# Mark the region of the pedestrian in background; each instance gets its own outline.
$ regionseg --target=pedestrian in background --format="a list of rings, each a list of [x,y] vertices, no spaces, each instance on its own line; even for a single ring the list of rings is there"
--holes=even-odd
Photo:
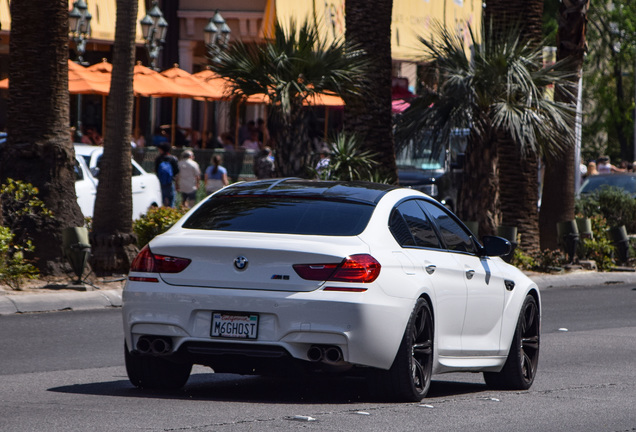
[[[228,185],[227,170],[221,164],[221,158],[219,155],[215,155],[212,157],[211,164],[207,168],[205,174],[205,189],[207,194],[210,194]]]
[[[190,209],[196,202],[196,196],[199,186],[201,178],[201,173],[199,165],[194,159],[194,153],[190,150],[184,150],[181,155],[181,159],[178,164],[179,168],[179,172],[176,183],[177,187],[177,191],[181,193],[183,206]]]
[[[609,156],[602,156],[597,159],[597,169],[600,174],[607,174],[621,172],[625,172],[625,170],[612,165]]]
[[[317,173],[319,178],[324,178],[328,176],[329,170],[328,170],[330,162],[330,156],[331,150],[327,144],[323,144],[320,150],[320,159],[316,165],[315,169]]]
[[[259,179],[265,179],[274,177],[275,169],[274,159],[272,155],[272,151],[269,146],[265,146],[254,159],[253,169],[255,176]]]
[[[179,173],[178,161],[176,157],[171,154],[171,147],[169,143],[163,142],[158,147],[159,154],[155,160],[155,172],[160,182],[162,195],[162,205],[168,207],[174,207],[175,192],[174,179]]]

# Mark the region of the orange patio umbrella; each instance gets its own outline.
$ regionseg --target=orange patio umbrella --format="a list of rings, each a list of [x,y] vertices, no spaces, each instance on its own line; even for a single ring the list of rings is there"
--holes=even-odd
[[[174,67],[161,72],[162,75],[170,80],[182,89],[183,93],[179,95],[172,96],[172,112],[171,139],[173,143],[175,138],[176,116],[176,97],[189,97],[199,99],[206,101],[211,100],[222,100],[225,96],[225,89],[220,86],[209,85],[206,81],[198,78],[184,70],[179,68],[177,63]],[[207,103],[204,109],[204,118],[207,118]],[[204,138],[207,131],[204,130],[202,136]]]
[[[107,81],[95,77],[88,73],[86,68],[68,59],[68,81],[69,93],[74,94],[108,94],[109,90],[110,79]],[[0,89],[8,89],[9,85],[9,81],[8,78],[0,80]]]
[[[216,100],[229,100],[235,97],[241,98],[241,103],[267,103],[268,100],[266,95],[262,94],[252,95],[248,97],[236,93],[230,80],[217,74],[208,68],[207,68],[199,72],[193,74],[194,77],[204,82],[209,86],[214,88],[217,92],[221,94],[222,98]],[[238,112],[240,109],[240,102],[237,106],[237,109],[235,137],[235,146],[238,147],[238,131],[239,127],[238,118]],[[204,118],[207,118],[207,101],[204,107]],[[207,134],[207,130],[204,129],[202,133],[203,137]]]
[[[345,106],[344,100],[339,96],[334,93],[328,92],[323,93],[315,93],[304,100],[304,105],[315,106],[325,106],[325,119],[323,135],[326,140],[327,135],[329,122],[329,107],[340,107]]]
[[[136,98],[136,109],[135,130],[139,130],[139,107],[140,97],[169,97],[174,96],[179,97],[185,91],[178,87],[158,72],[142,65],[140,61],[134,66],[133,77],[133,91]],[[103,58],[102,62],[92,65],[85,69],[98,76],[108,77],[109,83],[112,72],[112,65]]]
[[[74,94],[93,94],[108,95],[110,88],[110,77],[107,78],[93,74],[86,68],[76,63],[69,60],[68,67],[69,75],[68,79],[69,93]]]

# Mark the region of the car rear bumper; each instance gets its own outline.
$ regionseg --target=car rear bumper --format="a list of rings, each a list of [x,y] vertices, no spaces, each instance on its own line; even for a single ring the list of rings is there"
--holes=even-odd
[[[162,283],[136,282],[128,281],[123,293],[123,321],[127,346],[134,351],[141,336],[159,336],[171,338],[172,352],[197,351],[193,358],[222,356],[226,348],[234,355],[268,356],[267,351],[286,353],[293,358],[306,361],[317,360],[309,352],[312,347],[328,348],[335,347],[341,351],[342,357],[338,363],[367,366],[388,369],[391,365],[401,341],[413,305],[410,299],[389,297],[371,283],[366,292],[330,292],[319,290],[308,292],[263,291],[175,286]],[[211,337],[212,315],[215,311],[258,314],[258,332],[256,340]]]

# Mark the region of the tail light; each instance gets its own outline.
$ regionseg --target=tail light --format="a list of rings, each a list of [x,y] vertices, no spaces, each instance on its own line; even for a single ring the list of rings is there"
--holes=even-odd
[[[331,281],[335,281],[359,283],[370,283],[378,278],[381,268],[381,264],[370,255],[366,254],[359,254],[346,257],[340,264],[301,264],[293,265],[293,268],[300,277],[306,280]]]
[[[189,265],[191,261],[190,259],[174,257],[163,255],[153,254],[147,244],[136,257],[131,266],[131,272],[167,273],[178,273],[184,270]]]

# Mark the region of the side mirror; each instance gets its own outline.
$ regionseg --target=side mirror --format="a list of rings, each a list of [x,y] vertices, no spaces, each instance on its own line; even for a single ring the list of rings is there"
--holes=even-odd
[[[511,252],[512,248],[511,242],[504,238],[495,236],[484,236],[482,240],[483,244],[482,252],[482,256],[503,256],[508,254]]]

